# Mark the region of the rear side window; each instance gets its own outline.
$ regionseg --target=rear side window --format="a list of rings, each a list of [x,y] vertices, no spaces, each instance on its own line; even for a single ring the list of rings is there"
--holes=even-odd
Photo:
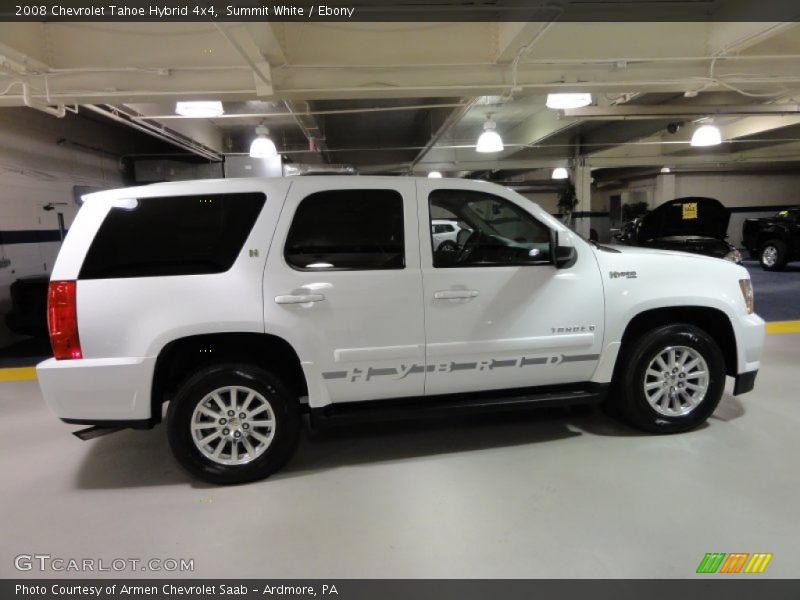
[[[240,252],[267,198],[261,193],[241,193],[147,198],[139,199],[134,208],[112,208],[100,228],[91,245],[83,264],[80,279],[97,279],[166,276],[221,273],[230,269]]]
[[[396,190],[366,189],[326,191],[312,194],[300,201],[289,231],[284,254],[288,264],[294,268],[304,270],[355,270],[404,269],[403,198]]]

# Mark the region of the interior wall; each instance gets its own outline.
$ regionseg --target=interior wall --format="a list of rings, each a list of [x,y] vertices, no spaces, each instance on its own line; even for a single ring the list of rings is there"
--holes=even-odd
[[[49,275],[60,246],[57,213],[62,212],[68,229],[78,208],[73,199],[73,186],[118,187],[124,184],[123,176],[118,167],[120,150],[119,132],[112,127],[70,115],[62,120],[28,108],[0,109],[0,258],[5,266],[0,268],[0,346],[14,341],[15,336],[6,328],[3,317],[10,307],[9,287],[17,278]],[[49,203],[65,203],[48,212],[43,209]]]

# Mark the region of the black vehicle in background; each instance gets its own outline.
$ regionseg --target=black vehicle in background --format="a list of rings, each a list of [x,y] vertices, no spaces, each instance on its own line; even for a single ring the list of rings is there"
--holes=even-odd
[[[776,271],[784,269],[788,261],[800,260],[800,207],[793,207],[788,209],[779,211],[775,216],[768,218],[760,218],[746,219],[743,224],[742,231],[743,246],[748,249],[751,257],[759,260],[763,269],[770,271]]]
[[[49,277],[43,276],[34,276],[17,279],[10,287],[11,310],[5,314],[5,323],[9,330],[15,333],[43,339],[48,339],[47,314],[47,300]]]
[[[741,263],[741,253],[727,241],[727,231],[731,212],[716,199],[701,197],[685,197],[669,201],[659,206],[654,210],[624,225],[615,238],[623,244],[700,254]]]

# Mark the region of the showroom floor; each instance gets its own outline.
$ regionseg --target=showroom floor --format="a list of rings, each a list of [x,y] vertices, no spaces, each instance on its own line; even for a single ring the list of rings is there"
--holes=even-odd
[[[411,425],[385,425],[305,436],[293,461],[271,480],[238,487],[217,488],[199,484],[183,474],[170,456],[163,426],[148,432],[127,431],[80,443],[44,406],[35,381],[0,383],[0,469],[5,477],[0,501],[1,577],[14,577],[13,557],[21,553],[44,553],[63,558],[194,558],[195,576],[208,577],[691,577],[706,552],[773,552],[766,576],[796,576],[800,558],[798,505],[800,438],[797,386],[800,334],[770,335],[756,390],[738,400],[727,393],[709,425],[689,434],[664,437],[643,436],[595,411],[562,411]]]

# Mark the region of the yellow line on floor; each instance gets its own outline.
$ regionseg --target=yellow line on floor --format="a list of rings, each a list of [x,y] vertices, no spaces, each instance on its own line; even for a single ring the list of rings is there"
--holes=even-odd
[[[766,330],[767,334],[800,333],[800,320],[794,320],[790,321],[782,321],[766,322]]]
[[[16,368],[0,368],[0,382],[9,381],[27,381],[36,379],[36,372],[35,367],[20,367]],[[791,321],[782,321],[766,322],[766,330],[767,334],[800,333],[800,320],[793,320]]]
[[[19,367],[17,368],[4,368],[0,369],[0,381],[19,381],[36,380],[36,369],[33,367]]]

